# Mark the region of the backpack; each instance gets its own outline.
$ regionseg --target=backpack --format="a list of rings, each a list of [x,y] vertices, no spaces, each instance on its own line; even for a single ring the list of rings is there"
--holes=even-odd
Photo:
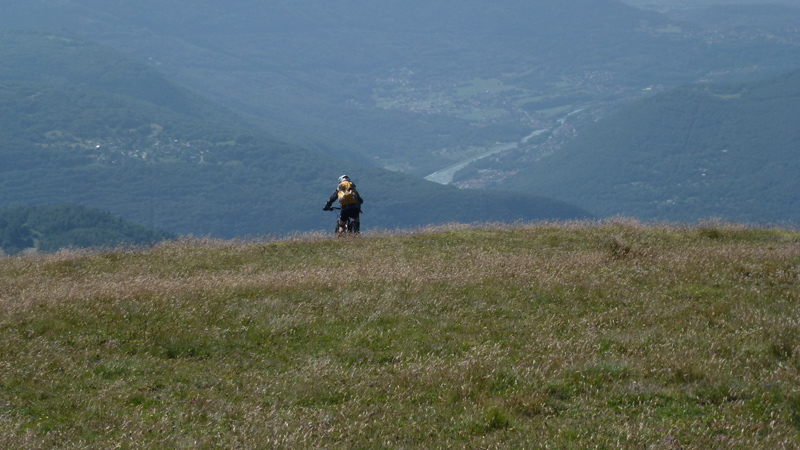
[[[338,191],[338,197],[339,203],[341,207],[352,205],[357,203],[358,201],[356,193],[353,189],[353,185],[348,181],[343,181],[339,184]]]

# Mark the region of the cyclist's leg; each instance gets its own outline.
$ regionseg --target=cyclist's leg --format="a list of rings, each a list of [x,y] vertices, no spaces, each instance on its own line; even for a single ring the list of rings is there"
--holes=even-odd
[[[340,217],[340,225],[342,225],[343,231],[348,231],[357,232],[359,225],[359,213],[358,209],[352,208],[348,208],[342,210]],[[352,221],[348,224],[348,220]]]
[[[342,233],[346,231],[347,216],[345,210],[341,210],[338,219],[337,223],[338,227],[337,229],[339,233]]]

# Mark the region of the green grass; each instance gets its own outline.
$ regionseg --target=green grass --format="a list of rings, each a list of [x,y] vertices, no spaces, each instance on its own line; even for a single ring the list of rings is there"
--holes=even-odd
[[[800,446],[800,279],[800,233],[712,223],[689,227],[640,224],[621,220],[605,223],[574,223],[509,226],[451,226],[336,240],[316,235],[281,241],[178,240],[146,250],[62,253],[0,259],[0,448],[563,448],[790,448]]]

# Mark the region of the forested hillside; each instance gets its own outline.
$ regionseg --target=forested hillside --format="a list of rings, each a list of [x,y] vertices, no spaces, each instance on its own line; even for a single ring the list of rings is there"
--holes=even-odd
[[[800,12],[799,3],[795,0],[738,0],[734,2],[727,0],[622,0],[626,3],[639,8],[648,9],[660,12],[673,19],[696,22],[705,25],[718,25],[747,27],[760,26],[775,29],[776,27],[795,26],[797,22],[790,23]]]
[[[583,210],[555,201],[518,194],[464,192],[388,171],[356,167],[296,146],[279,142],[237,124],[236,116],[167,81],[154,70],[105,47],[70,36],[48,33],[25,32],[0,34],[0,145],[0,207],[52,204],[81,205],[103,209],[130,220],[174,233],[231,237],[252,234],[284,234],[296,230],[329,229],[335,218],[320,211],[340,174],[348,171],[366,198],[364,227],[401,227],[453,221],[504,220],[586,216]]]
[[[3,58],[0,68],[0,81],[39,81],[61,86],[66,85],[86,87],[98,92],[106,92],[130,97],[192,117],[206,117],[212,115],[218,120],[227,120],[230,124],[241,120],[214,103],[168,80],[157,70],[144,64],[138,60],[107,47],[86,40],[78,34],[60,30],[52,33],[25,30],[7,31],[0,30],[0,40],[2,44]]]
[[[653,219],[686,220],[715,216],[738,221],[767,222],[800,221],[800,70],[764,81],[740,85],[704,85],[690,86],[648,99],[631,106],[618,115],[598,124],[578,137],[562,151],[541,160],[511,179],[509,185],[522,191],[554,196],[583,205],[599,215],[621,214]]]
[[[0,254],[13,255],[26,250],[34,250],[38,252],[53,252],[63,248],[88,248],[115,247],[121,245],[142,245],[151,244],[171,237],[170,234],[150,229],[136,223],[123,220],[106,212],[83,207],[67,206],[42,206],[40,207],[24,207],[0,210]]]
[[[395,0],[377,2],[308,0],[288,2],[263,2],[236,0],[110,2],[103,0],[73,0],[66,2],[31,0],[4,7],[0,27],[43,26],[70,29],[147,61],[172,78],[248,115],[279,139],[321,150],[333,156],[422,175],[464,160],[498,141],[514,142],[536,129],[554,127],[567,112],[589,106],[595,114],[652,86],[671,86],[701,79],[740,79],[791,68],[800,55],[796,35],[733,32],[725,34],[669,20],[659,14],[634,9],[617,0],[486,0],[410,2]]]

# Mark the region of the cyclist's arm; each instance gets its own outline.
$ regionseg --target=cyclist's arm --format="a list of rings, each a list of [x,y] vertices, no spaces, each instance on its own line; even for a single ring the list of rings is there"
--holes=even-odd
[[[333,203],[337,200],[338,200],[338,190],[332,194],[325,206],[325,209],[330,208]]]
[[[363,204],[364,201],[359,192],[353,186],[353,189],[352,189],[355,194],[358,201],[358,205]]]

